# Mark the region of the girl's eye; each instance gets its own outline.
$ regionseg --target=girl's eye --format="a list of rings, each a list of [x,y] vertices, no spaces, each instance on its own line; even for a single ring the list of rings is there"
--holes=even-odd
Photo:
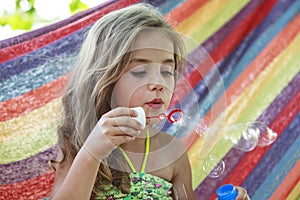
[[[131,74],[134,76],[138,77],[142,77],[146,75],[146,71],[131,71]]]
[[[169,71],[165,70],[166,71],[161,71],[161,74],[165,77],[169,77],[174,75],[174,72],[173,71]]]

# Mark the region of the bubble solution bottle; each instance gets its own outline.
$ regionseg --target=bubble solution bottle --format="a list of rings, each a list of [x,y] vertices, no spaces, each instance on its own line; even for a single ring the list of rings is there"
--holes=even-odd
[[[235,187],[231,184],[226,184],[224,185],[223,185],[217,189],[216,193],[218,198],[218,200],[235,200],[238,195],[238,192]]]

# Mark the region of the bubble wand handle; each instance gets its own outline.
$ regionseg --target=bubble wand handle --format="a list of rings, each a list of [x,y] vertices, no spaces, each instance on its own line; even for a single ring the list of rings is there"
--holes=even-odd
[[[146,119],[156,118],[160,120],[164,120],[166,118],[170,121],[168,122],[174,123],[178,122],[181,118],[182,120],[183,114],[183,113],[181,109],[175,109],[173,110],[167,115],[164,113],[161,114],[156,116],[146,116]],[[174,116],[175,114],[179,114],[179,116],[175,117]]]

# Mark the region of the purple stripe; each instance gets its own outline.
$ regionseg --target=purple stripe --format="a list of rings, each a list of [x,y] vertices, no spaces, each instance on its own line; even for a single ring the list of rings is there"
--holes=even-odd
[[[41,35],[45,34],[62,27],[81,19],[86,16],[87,16],[104,8],[118,1],[116,0],[111,0],[93,8],[87,10],[74,15],[66,19],[45,27],[35,30],[26,33],[15,37],[10,38],[0,41],[0,49],[4,48],[21,43],[32,39]]]
[[[19,161],[7,164],[1,164],[0,167],[0,185],[16,183],[16,182],[20,182],[31,179],[45,173],[50,170],[48,163],[49,160],[55,158],[57,151],[57,146],[54,146],[50,148],[43,152],[26,159]]]
[[[221,176],[216,179],[211,178],[207,177],[197,188],[195,191],[196,195],[204,199],[208,199],[212,196],[216,189],[226,178],[233,171],[236,166],[242,159],[245,154],[244,152],[235,149],[231,149],[228,153],[223,159],[224,163],[225,161],[226,168],[225,172]],[[263,113],[259,116],[257,120],[263,122],[268,125],[277,118],[279,114],[300,89],[300,71],[274,100]]]

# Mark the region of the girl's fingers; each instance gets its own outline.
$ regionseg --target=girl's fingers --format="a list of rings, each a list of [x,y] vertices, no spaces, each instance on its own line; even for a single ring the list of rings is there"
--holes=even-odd
[[[135,117],[139,114],[136,111],[130,108],[124,107],[118,107],[116,108],[115,108],[105,114],[108,117],[114,118],[115,117],[124,116],[128,116]]]
[[[109,130],[109,131],[103,133],[108,137],[110,137],[125,136],[134,137],[140,134],[142,132],[139,130],[137,130],[127,126],[117,126],[119,127],[114,127]]]
[[[250,199],[247,193],[247,190],[241,187],[237,186],[235,186],[238,191],[238,198],[237,196],[236,200],[250,200]]]
[[[116,127],[127,126],[137,130],[141,130],[143,128],[141,124],[136,120],[131,117],[125,116],[121,116],[113,118],[109,119],[112,120],[112,125]]]
[[[121,145],[121,144],[135,140],[135,137],[134,136],[122,135],[120,136],[115,136],[111,138],[111,141],[117,146]]]

